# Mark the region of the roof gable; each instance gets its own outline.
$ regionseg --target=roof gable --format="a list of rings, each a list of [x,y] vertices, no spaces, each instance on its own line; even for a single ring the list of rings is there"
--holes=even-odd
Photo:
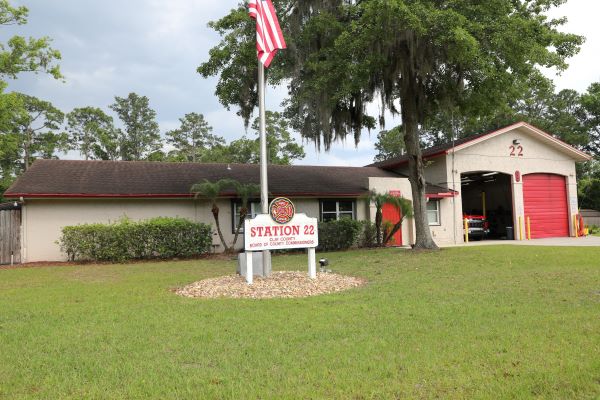
[[[423,150],[422,155],[424,159],[430,159],[439,156],[448,154],[454,151],[458,152],[471,146],[518,129],[538,138],[542,142],[566,154],[575,161],[588,161],[593,157],[587,154],[541,130],[525,122],[519,122],[493,131],[474,135],[451,142],[431,147]],[[395,158],[381,162],[368,165],[386,169],[397,167],[408,162],[408,154],[400,157]]]
[[[447,149],[446,154],[463,150],[482,142],[489,140],[501,135],[516,131],[523,132],[537,139],[541,142],[567,155],[575,161],[589,161],[592,157],[559,139],[525,122],[519,122],[519,123],[482,135],[454,146]]]

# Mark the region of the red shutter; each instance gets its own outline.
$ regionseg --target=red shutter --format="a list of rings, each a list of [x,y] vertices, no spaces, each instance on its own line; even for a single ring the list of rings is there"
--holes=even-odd
[[[531,238],[562,237],[569,236],[569,222],[566,183],[564,176],[549,174],[528,174],[523,177],[523,190],[525,222],[529,216],[531,223]]]

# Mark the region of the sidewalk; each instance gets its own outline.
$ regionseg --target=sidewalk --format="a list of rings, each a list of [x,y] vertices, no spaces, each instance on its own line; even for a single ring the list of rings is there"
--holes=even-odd
[[[476,246],[493,245],[519,245],[542,246],[570,246],[577,247],[600,246],[600,237],[594,236],[576,238],[570,237],[552,238],[538,239],[518,241],[519,240],[493,240],[473,241],[463,244],[440,245],[440,247]]]

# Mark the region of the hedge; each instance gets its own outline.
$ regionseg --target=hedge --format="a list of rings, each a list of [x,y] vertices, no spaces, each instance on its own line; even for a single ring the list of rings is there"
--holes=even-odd
[[[347,249],[356,245],[360,234],[363,229],[363,224],[358,221],[346,218],[327,222],[320,222],[318,226],[319,242],[318,249],[322,251],[330,251]]]
[[[181,218],[160,217],[137,222],[125,218],[115,223],[109,224],[86,224],[64,227],[59,242],[61,250],[68,256],[69,260],[88,261],[107,261],[120,262],[135,259],[186,257],[198,255],[209,252],[212,241],[212,229],[208,224],[197,223]]]

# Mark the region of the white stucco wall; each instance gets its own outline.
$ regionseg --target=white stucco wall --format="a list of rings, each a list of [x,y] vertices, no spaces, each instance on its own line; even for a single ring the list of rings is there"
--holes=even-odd
[[[453,234],[455,226],[453,226],[455,219],[455,206],[458,211],[458,207],[455,204],[455,198],[442,198],[438,199],[440,206],[440,225],[430,225],[431,234],[433,239],[437,245],[442,245],[454,243],[455,240]],[[431,199],[427,201],[434,201],[437,199]]]
[[[57,261],[65,259],[65,255],[61,254],[57,241],[59,240],[61,229],[66,226],[88,223],[107,223],[116,221],[125,216],[134,220],[141,220],[159,216],[180,217],[195,221],[209,223],[212,218],[209,207],[202,207],[203,201],[195,202],[189,199],[142,200],[128,199],[81,200],[59,199],[41,199],[37,200],[26,200],[23,210],[22,220],[23,228],[22,253],[24,262],[45,261]],[[230,213],[229,207],[221,207],[223,214]]]
[[[160,216],[185,218],[192,221],[210,224],[216,230],[209,203],[205,200],[177,199],[32,199],[25,202],[22,215],[22,252],[23,262],[48,261],[63,261],[67,257],[60,252],[58,242],[62,227],[88,223],[105,223],[114,222],[125,216],[134,220],[142,220]],[[220,213],[219,221],[225,240],[231,244],[234,238],[231,199],[223,199],[218,202]],[[319,199],[311,198],[292,198],[298,212],[313,217],[319,218]],[[356,215],[359,220],[368,219],[368,202],[364,199],[356,199]],[[216,251],[223,251],[218,236],[213,235],[213,242]],[[243,235],[239,235],[235,248],[241,249],[243,245]]]

